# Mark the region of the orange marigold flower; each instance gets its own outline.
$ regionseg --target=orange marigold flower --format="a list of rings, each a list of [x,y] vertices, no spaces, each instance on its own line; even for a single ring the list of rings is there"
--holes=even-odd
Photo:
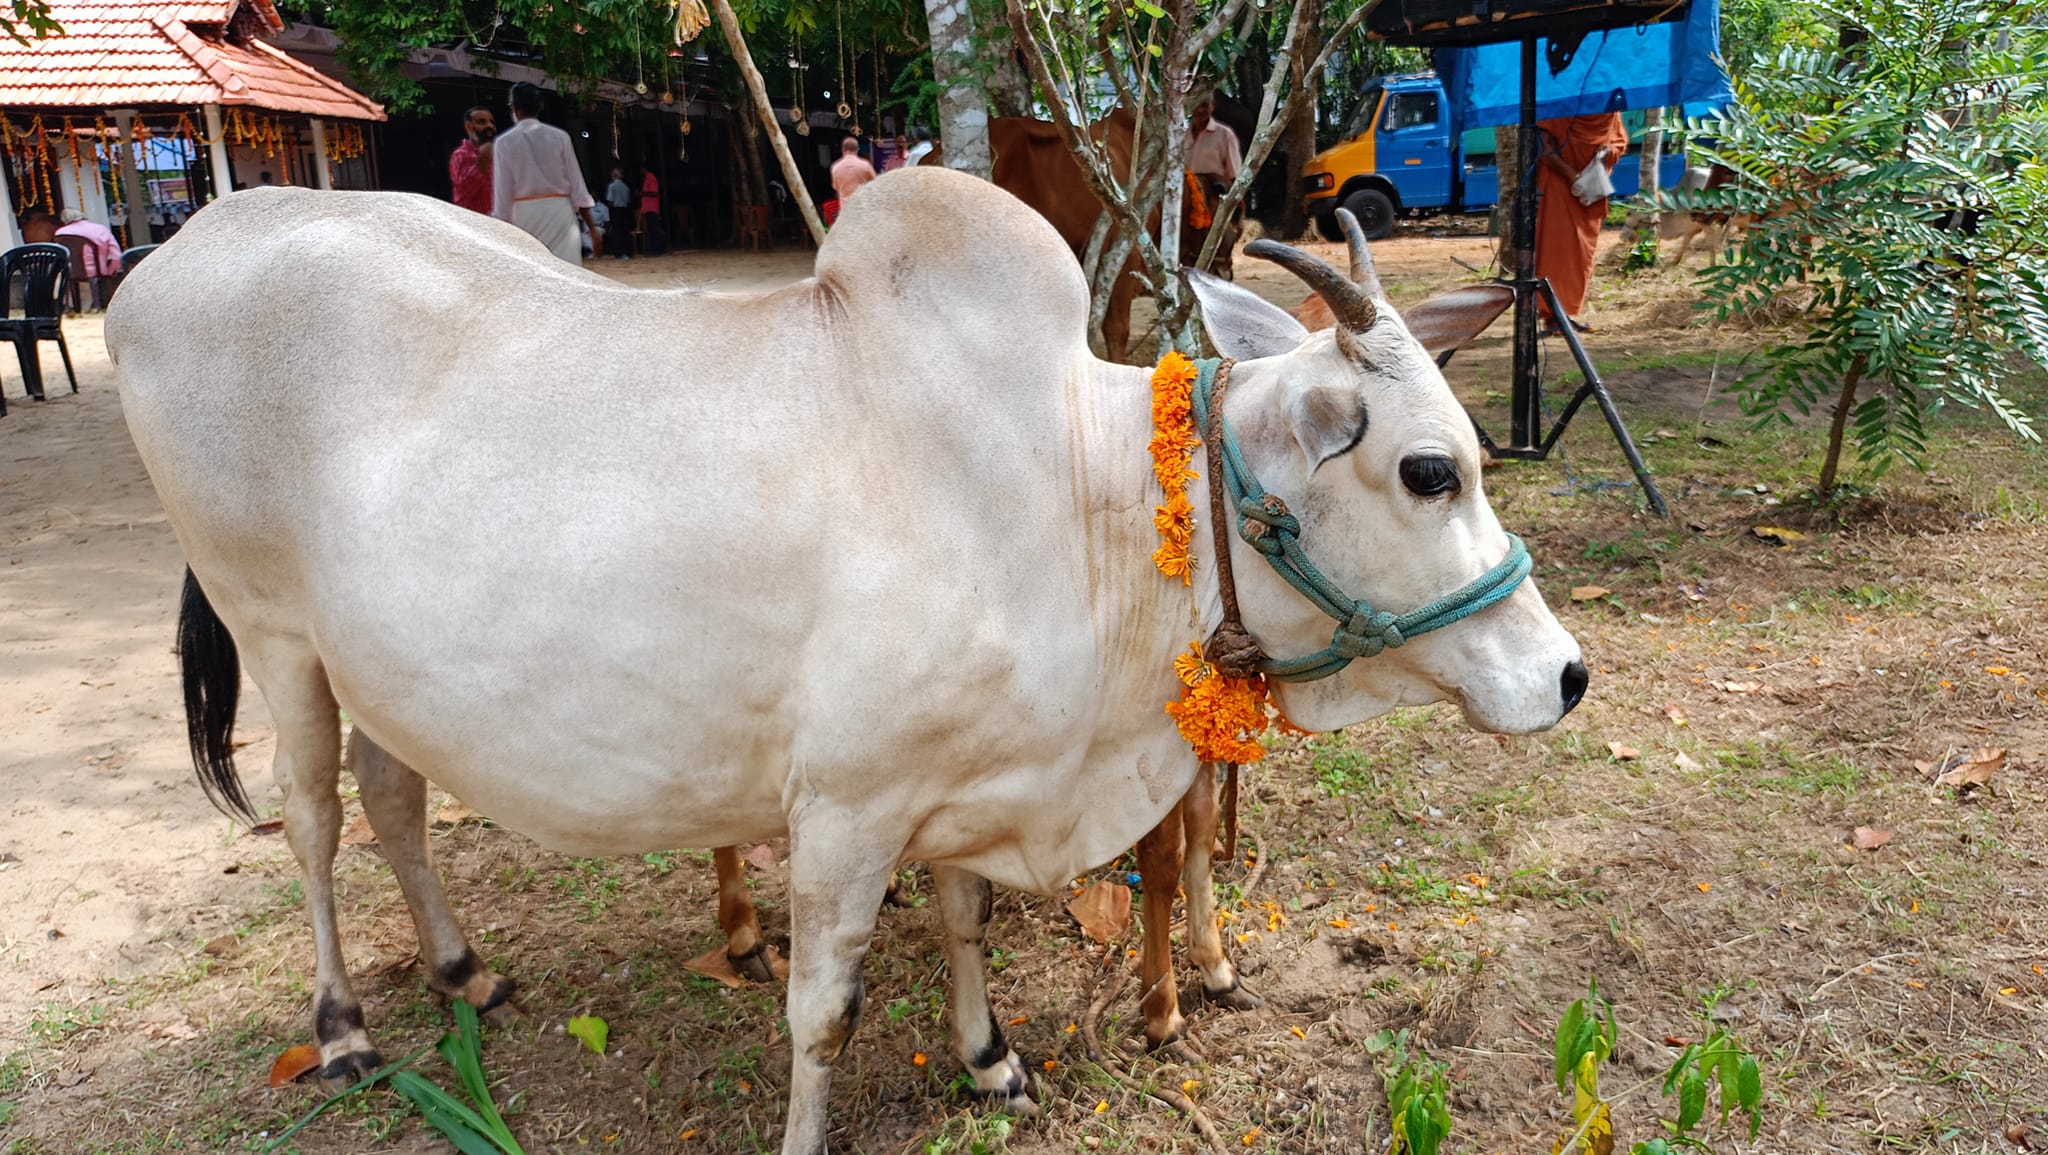
[[[1176,675],[1184,685],[1191,686],[1195,685],[1209,674],[1212,669],[1202,655],[1197,645],[1190,643],[1189,652],[1174,658],[1174,668]]]
[[[1261,760],[1265,751],[1256,738],[1268,727],[1267,689],[1263,678],[1245,679],[1206,677],[1187,687],[1179,699],[1166,704],[1165,711],[1174,718],[1180,733],[1200,758],[1206,761],[1248,763]]]

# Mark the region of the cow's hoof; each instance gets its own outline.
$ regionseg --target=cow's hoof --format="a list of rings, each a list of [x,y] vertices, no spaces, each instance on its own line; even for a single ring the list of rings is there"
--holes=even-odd
[[[752,982],[771,985],[775,980],[766,942],[757,943],[752,951],[738,955],[728,954],[728,959],[735,971]]]
[[[383,1067],[383,1058],[373,1047],[346,1051],[327,1060],[318,1072],[318,1078],[324,1090],[332,1094],[347,1089]]]
[[[1158,1024],[1148,1021],[1146,1025],[1147,1050],[1156,1052],[1180,1042],[1186,1037],[1186,1019],[1176,1010],[1166,1022]]]
[[[1254,1010],[1263,1005],[1263,999],[1247,989],[1234,974],[1230,986],[1222,989],[1211,989],[1205,985],[1202,992],[1205,1000],[1211,1004],[1233,1010],[1242,1011]]]
[[[1028,1076],[1021,1060],[1012,1050],[999,1062],[987,1068],[977,1070],[970,1067],[969,1072],[975,1084],[973,1093],[985,1110],[1029,1117],[1038,1115],[1038,1108],[1028,1095]]]

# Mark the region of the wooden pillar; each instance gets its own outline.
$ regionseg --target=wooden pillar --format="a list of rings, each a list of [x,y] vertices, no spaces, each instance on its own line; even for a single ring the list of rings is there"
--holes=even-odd
[[[314,153],[316,180],[316,187],[325,190],[333,189],[328,156],[325,126],[322,120],[316,118],[311,121],[312,142]]]
[[[216,197],[223,196],[234,189],[232,171],[220,105],[215,104],[204,105],[204,117],[207,134],[211,141],[210,147],[212,174]]]
[[[114,114],[117,130],[115,151],[127,217],[127,247],[134,247],[153,242],[148,218],[149,198],[135,156],[133,125],[135,114],[134,110],[116,110]]]

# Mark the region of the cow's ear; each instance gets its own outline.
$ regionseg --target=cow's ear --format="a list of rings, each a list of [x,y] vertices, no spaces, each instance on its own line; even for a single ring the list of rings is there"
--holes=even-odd
[[[1201,305],[1205,329],[1213,345],[1222,355],[1238,360],[1250,360],[1292,352],[1309,334],[1293,316],[1249,291],[1205,273],[1189,269],[1187,279]]]
[[[1481,333],[1514,303],[1514,289],[1502,284],[1491,283],[1466,286],[1436,295],[1402,312],[1402,320],[1409,331],[1433,357],[1458,348]]]

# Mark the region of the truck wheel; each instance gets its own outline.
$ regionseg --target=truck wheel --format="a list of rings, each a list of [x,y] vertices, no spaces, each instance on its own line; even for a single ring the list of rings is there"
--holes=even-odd
[[[1354,214],[1367,240],[1380,240],[1391,234],[1395,217],[1395,207],[1391,198],[1383,191],[1373,188],[1358,189],[1345,198],[1343,206]]]
[[[1333,213],[1317,213],[1313,218],[1315,228],[1318,234],[1325,241],[1335,243],[1342,243],[1345,239]]]

